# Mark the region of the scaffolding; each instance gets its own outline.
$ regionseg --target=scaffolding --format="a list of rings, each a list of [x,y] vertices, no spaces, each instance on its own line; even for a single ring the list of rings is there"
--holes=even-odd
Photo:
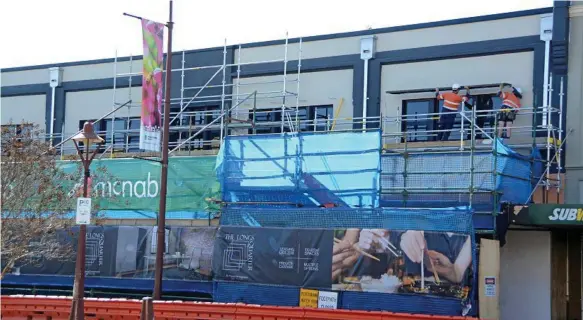
[[[488,110],[477,110],[475,106],[469,110],[463,107],[458,111],[461,120],[459,128],[451,130],[457,136],[445,142],[434,141],[437,134],[444,131],[438,128],[434,130],[420,128],[439,118],[439,113],[404,115],[393,117],[382,117],[384,154],[403,158],[402,167],[397,170],[383,168],[380,179],[399,180],[401,185],[381,186],[381,198],[396,200],[392,205],[405,207],[428,206],[436,202],[454,205],[470,205],[476,210],[476,214],[495,217],[500,211],[500,204],[503,195],[491,188],[480,188],[485,179],[489,179],[493,185],[503,178],[522,180],[531,184],[532,190],[524,204],[534,200],[544,203],[560,203],[562,199],[562,152],[564,143],[570,132],[563,131],[564,80],[561,76],[558,97],[558,106],[552,105],[553,93],[552,75],[549,75],[548,99],[543,107],[525,107],[520,109],[517,118],[526,119],[531,118],[531,124],[520,124],[518,120],[505,128],[512,131],[512,137],[503,143],[521,154],[530,161],[530,178],[524,178],[501,170],[499,162],[506,158],[516,157],[500,153],[499,146],[503,141],[497,138],[502,128],[498,115],[503,111],[498,109]],[[423,156],[427,159],[439,154],[456,157],[461,164],[453,169],[444,164],[444,169],[436,170],[426,163],[411,169],[415,157]],[[438,177],[463,177],[459,171],[467,173],[469,183],[461,187],[441,187],[433,189],[428,181]],[[493,164],[482,165],[477,162],[490,154]],[[492,120],[492,126],[478,126],[480,119]],[[402,91],[389,94],[419,93],[424,91]],[[415,175],[424,183],[407,183],[415,180]],[[395,127],[403,129],[396,131],[387,130]],[[496,87],[493,85],[482,85],[483,88]],[[542,171],[537,174],[536,167],[542,167]],[[543,157],[535,157],[539,150]],[[484,232],[496,232],[495,228]],[[542,124],[536,125],[541,118]]]
[[[300,38],[297,56],[297,69],[295,79],[290,79],[288,70],[289,58],[289,41],[286,33],[285,43],[282,54],[283,58],[259,61],[250,61],[242,62],[242,45],[236,46],[238,55],[236,63],[227,63],[229,51],[236,48],[228,45],[225,39],[222,51],[222,63],[214,65],[187,67],[186,50],[181,53],[181,67],[170,71],[180,74],[180,96],[171,98],[171,110],[177,110],[170,113],[170,135],[178,137],[170,140],[170,148],[174,151],[191,151],[197,149],[217,149],[226,135],[251,130],[256,131],[256,117],[266,112],[257,109],[258,102],[276,100],[280,114],[278,124],[281,132],[296,132],[299,123],[298,116],[300,104],[299,94],[301,67],[302,42]],[[140,132],[137,128],[130,128],[131,114],[130,108],[141,108],[140,97],[132,97],[132,77],[143,74],[132,70],[132,58],[130,57],[129,70],[119,71],[117,53],[114,59],[113,96],[113,106],[117,104],[116,90],[121,89],[117,82],[128,82],[129,98],[132,102],[127,109],[126,126],[123,130],[115,129],[115,125],[111,125],[107,149],[112,157],[115,152],[137,151],[137,141],[131,143],[129,137]],[[270,81],[241,83],[243,68],[266,63],[281,63],[283,68],[280,80]],[[210,70],[215,72],[200,86],[186,86],[185,79],[193,73]],[[276,84],[281,85],[281,90],[254,90],[246,92],[245,87],[263,86]],[[210,139],[198,138],[205,131],[218,131],[218,137]],[[115,134],[121,134],[125,136],[123,143],[116,143]],[[253,102],[253,108],[244,108],[243,103],[249,101]],[[236,78],[232,79],[230,69],[236,69]],[[206,94],[211,90],[220,90],[220,94]],[[296,87],[295,93],[287,88],[295,83]],[[112,124],[116,118],[115,112],[111,118]],[[296,103],[289,103],[292,98]]]
[[[491,190],[483,190],[474,182],[489,174],[494,181],[505,174],[497,170],[497,162],[501,156],[498,151],[501,140],[496,139],[500,126],[498,119],[499,109],[480,110],[463,108],[459,111],[459,126],[454,127],[450,141],[436,141],[437,134],[444,131],[437,127],[438,113],[381,115],[372,117],[339,118],[339,112],[344,100],[334,107],[335,112],[323,118],[300,118],[301,105],[300,92],[302,61],[302,38],[298,40],[295,54],[291,48],[287,33],[281,52],[282,58],[260,61],[243,61],[244,49],[241,45],[229,46],[225,40],[222,50],[222,64],[188,67],[187,52],[182,50],[180,67],[170,71],[180,75],[179,96],[171,98],[172,111],[170,115],[170,155],[214,155],[227,135],[257,135],[271,133],[295,133],[301,131],[327,132],[350,131],[361,132],[363,123],[367,123],[367,130],[382,130],[383,158],[397,156],[404,159],[403,168],[397,171],[383,170],[380,179],[401,179],[404,184],[397,186],[381,187],[381,199],[385,197],[399,199],[394,205],[411,207],[430,196],[458,198],[457,202],[475,206],[483,200],[497,205],[501,195]],[[558,106],[553,106],[551,102],[554,96],[552,78],[550,74],[543,106],[521,107],[516,122],[506,127],[512,130],[512,137],[503,144],[530,158],[533,168],[537,163],[543,166],[545,172],[539,176],[532,174],[528,181],[533,181],[534,191],[529,198],[538,197],[541,202],[561,201],[562,185],[562,147],[569,134],[563,128],[564,78],[560,78]],[[122,70],[116,51],[113,67],[113,89],[111,123],[106,132],[95,130],[106,137],[105,152],[100,156],[111,157],[146,154],[138,150],[139,114],[134,108],[141,108],[141,98],[132,93],[132,87],[136,87],[135,78],[143,74],[133,69],[134,59],[130,55],[127,67]],[[463,168],[437,171],[414,167],[411,159],[418,155],[456,155],[465,157]],[[445,177],[458,174],[461,170],[468,173],[469,185],[461,187],[445,187],[434,190],[408,184],[415,175],[421,180],[438,175]],[[244,68],[267,63],[281,65],[281,71],[264,81],[248,81],[253,79],[245,76]],[[194,86],[186,83],[191,73],[204,72],[211,76],[199,76],[205,84]],[[493,169],[480,168],[479,158],[486,154],[493,155]],[[493,95],[499,84],[483,84],[470,86]],[[405,90],[386,94],[411,94],[429,92],[435,89]],[[123,128],[116,125],[116,119],[120,119],[121,110],[125,110]],[[493,207],[478,213],[495,215],[500,209]],[[73,152],[61,143],[59,147],[62,156]],[[535,148],[544,155],[540,159],[532,157]],[[228,62],[231,52],[236,52],[233,64]],[[118,94],[120,89],[128,90],[127,95]],[[295,70],[290,72],[292,62]]]

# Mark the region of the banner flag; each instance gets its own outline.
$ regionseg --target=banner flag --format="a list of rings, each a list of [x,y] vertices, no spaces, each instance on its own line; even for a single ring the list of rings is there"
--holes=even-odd
[[[163,85],[162,81],[163,67],[163,40],[164,24],[142,19],[143,45],[143,67],[142,90],[141,120],[140,131],[140,139],[139,146],[141,150],[160,152],[161,131],[162,125],[161,117],[162,111],[162,91]]]

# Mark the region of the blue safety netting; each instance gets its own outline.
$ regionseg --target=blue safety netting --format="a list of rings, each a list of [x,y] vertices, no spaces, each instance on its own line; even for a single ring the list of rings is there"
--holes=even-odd
[[[326,204],[333,204],[344,207],[360,207],[369,208],[378,206],[379,177],[380,169],[380,130],[360,133],[329,133],[324,135],[316,133],[286,133],[282,135],[242,136],[228,136],[223,143],[217,161],[218,176],[221,183],[223,201],[228,203],[245,202],[273,202],[298,204],[306,206],[318,206]]]
[[[418,230],[442,232],[448,232],[469,233],[473,232],[472,210],[466,207],[454,208],[432,209],[380,208],[372,209],[342,208],[319,209],[307,208],[280,208],[276,210],[265,208],[239,207],[228,207],[223,210],[220,220],[220,225],[231,226],[275,227],[294,228],[379,228],[397,230]]]
[[[514,151],[498,140],[491,151],[481,151],[477,152],[462,151],[445,153],[441,152],[431,152],[400,154],[386,154],[382,156],[381,165],[381,194],[380,205],[384,207],[438,207],[471,205],[476,211],[498,211],[499,202],[526,203],[536,183],[542,172],[542,166],[539,149],[534,148],[530,156],[524,156]]]
[[[366,292],[339,291],[338,296],[338,308],[353,310],[386,311],[405,313],[427,314],[439,316],[453,316],[462,314],[464,306],[459,299],[429,296],[398,294],[385,294]],[[246,284],[231,282],[214,282],[213,301],[228,303],[241,303],[267,305],[288,306],[299,306],[300,288],[285,286],[273,286],[253,284]],[[475,307],[468,315],[475,315]]]

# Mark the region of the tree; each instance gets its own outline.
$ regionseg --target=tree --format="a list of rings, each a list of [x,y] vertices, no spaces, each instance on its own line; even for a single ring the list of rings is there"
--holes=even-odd
[[[1,161],[1,246],[2,270],[0,279],[17,264],[21,266],[41,260],[69,260],[74,259],[72,243],[63,238],[71,238],[72,227],[75,223],[73,214],[75,210],[78,183],[82,177],[82,166],[79,162],[78,170],[72,173],[66,173],[60,167],[54,151],[43,137],[43,132],[34,125],[24,124],[2,126],[1,145],[2,156]],[[105,178],[106,172],[103,168],[93,172],[93,183]],[[98,201],[95,201],[93,212],[98,212]]]

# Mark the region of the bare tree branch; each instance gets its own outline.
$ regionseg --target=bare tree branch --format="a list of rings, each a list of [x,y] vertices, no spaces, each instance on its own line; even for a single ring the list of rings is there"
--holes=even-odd
[[[76,172],[70,173],[63,171],[50,146],[41,136],[41,131],[36,127],[27,124],[2,126],[1,145],[1,172],[0,176],[1,206],[1,247],[2,269],[0,279],[16,265],[21,266],[40,260],[57,260],[70,259],[74,256],[70,241],[63,241],[63,234],[71,234],[71,227],[75,225],[74,216],[76,204],[76,197],[81,196],[82,188],[83,166],[79,160]],[[111,180],[104,168],[99,168],[92,173],[92,180],[94,184],[104,179]],[[93,201],[93,213],[98,223],[99,201]]]

